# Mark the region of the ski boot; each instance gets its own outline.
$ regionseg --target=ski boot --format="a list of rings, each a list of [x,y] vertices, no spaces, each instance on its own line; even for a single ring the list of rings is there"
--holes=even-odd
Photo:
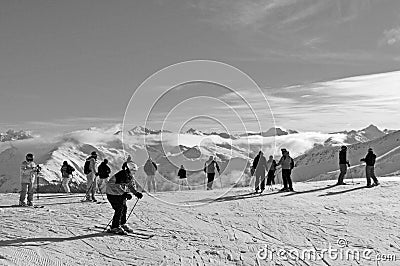
[[[121,228],[126,232],[129,233],[133,233],[133,231],[127,224],[123,224],[122,226],[121,224]]]

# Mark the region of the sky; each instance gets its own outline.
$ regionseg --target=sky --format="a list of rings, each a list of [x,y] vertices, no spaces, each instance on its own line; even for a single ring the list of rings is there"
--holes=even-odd
[[[325,132],[361,128],[373,123],[382,128],[400,129],[398,107],[400,92],[400,1],[396,0],[207,0],[153,0],[141,1],[119,0],[112,1],[100,0],[2,0],[0,6],[0,131],[25,129],[37,132],[65,132],[71,130],[120,123],[125,119],[129,125],[142,125],[148,122],[156,127],[163,124],[168,128],[181,128],[185,126],[233,131],[241,131],[245,123],[247,129],[255,130],[275,125],[301,131],[320,131]],[[222,62],[243,73],[224,76],[224,70],[214,72],[214,67],[199,69],[221,82],[212,81],[187,84],[172,84],[174,80],[185,80],[187,73],[183,70],[174,74],[168,82],[157,78],[158,71],[181,62],[198,59]],[[251,79],[262,91],[261,97],[253,84],[240,82],[237,76]],[[172,87],[161,101],[154,102],[155,98]],[[224,87],[224,83],[235,84],[235,89]],[[141,97],[132,97],[141,88]],[[147,116],[146,111],[152,107],[151,115]]]

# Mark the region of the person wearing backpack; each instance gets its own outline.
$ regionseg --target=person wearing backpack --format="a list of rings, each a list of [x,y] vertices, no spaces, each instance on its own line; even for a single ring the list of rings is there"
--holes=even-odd
[[[108,165],[108,160],[106,159],[104,159],[102,163],[98,166],[98,173],[99,179],[98,186],[101,193],[102,193],[103,189],[108,178],[111,172],[111,170],[109,166]]]
[[[97,202],[95,195],[97,189],[96,178],[98,174],[96,171],[97,167],[96,168],[97,160],[97,155],[96,151],[91,152],[91,156],[86,159],[84,167],[84,172],[86,175],[87,179],[87,183],[86,200],[84,201],[90,201]]]
[[[274,181],[275,175],[275,173],[277,164],[275,160],[274,161],[272,154],[271,156],[270,154],[269,159],[267,162],[267,167],[268,171],[267,176],[267,186],[270,186],[275,185],[275,179]]]
[[[289,153],[290,152],[283,148],[282,150],[281,148],[282,156],[280,160],[277,164],[277,166],[281,166],[282,168],[282,178],[284,187],[280,190],[281,192],[294,191],[292,186],[291,173],[291,172],[295,165],[294,160],[290,157]]]
[[[216,169],[218,173],[220,176],[220,168],[217,162],[215,161],[213,156],[210,156],[208,160],[206,161],[204,165],[204,169],[203,169],[207,176],[207,190],[212,190],[212,187],[215,176],[215,171]]]
[[[127,224],[127,206],[126,201],[132,199],[132,195],[131,193],[139,199],[143,197],[142,193],[137,191],[133,177],[137,170],[137,166],[133,162],[129,162],[123,170],[121,170],[111,177],[109,179],[106,185],[106,194],[107,198],[111,205],[114,210],[114,213],[112,221],[111,228],[109,231],[111,233],[123,235],[128,233],[132,233],[133,231]]]
[[[259,151],[258,155],[255,158],[253,162],[252,168],[255,169],[254,171],[256,179],[255,180],[255,192],[258,193],[258,190],[261,189],[261,193],[264,191],[265,187],[265,177],[267,166],[267,162],[265,156],[264,156],[262,151]]]
[[[366,171],[367,187],[378,186],[379,184],[379,183],[375,175],[374,168],[374,167],[376,160],[376,156],[373,152],[373,148],[369,148],[366,157],[359,160],[366,163]],[[372,186],[371,183],[371,177],[374,182],[374,183]]]
[[[69,165],[67,161],[64,161],[62,166],[60,170],[61,171],[63,180],[62,181],[62,187],[63,187],[65,192],[68,193],[70,193],[69,183],[71,176],[72,178],[72,173],[76,170],[70,165]]]
[[[148,192],[151,192],[152,187],[153,189],[153,191],[156,192],[156,186],[155,175],[158,168],[156,163],[152,161],[151,157],[149,157],[144,166],[144,170],[147,176],[147,186]]]

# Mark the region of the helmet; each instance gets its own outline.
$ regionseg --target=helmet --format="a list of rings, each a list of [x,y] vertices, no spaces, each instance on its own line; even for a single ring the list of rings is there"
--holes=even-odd
[[[33,161],[33,154],[32,153],[28,153],[27,155],[26,153],[26,161]]]

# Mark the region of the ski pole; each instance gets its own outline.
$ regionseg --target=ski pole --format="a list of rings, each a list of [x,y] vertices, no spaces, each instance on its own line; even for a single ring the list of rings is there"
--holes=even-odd
[[[87,190],[85,195],[83,199],[81,200],[85,200],[92,188],[93,184],[95,180],[94,179],[90,186],[88,190]]]
[[[133,211],[139,200],[139,199],[138,197],[134,205],[131,210],[131,211],[128,216],[126,220],[126,222],[127,222],[129,218],[133,212]]]

